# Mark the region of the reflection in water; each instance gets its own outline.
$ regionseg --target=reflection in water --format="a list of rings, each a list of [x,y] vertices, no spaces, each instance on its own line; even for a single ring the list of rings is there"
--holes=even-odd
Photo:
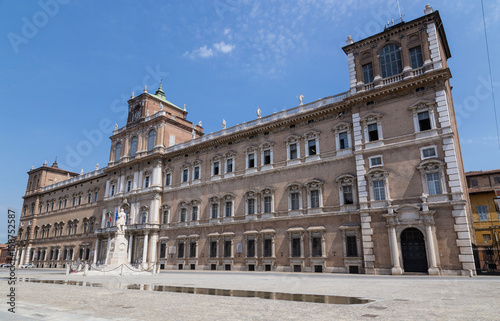
[[[166,292],[186,293],[195,294],[207,295],[240,297],[290,301],[318,303],[351,305],[352,304],[364,304],[374,302],[372,300],[353,297],[322,295],[290,293],[259,291],[236,290],[207,288],[185,287],[174,286],[158,285],[131,284],[123,287],[132,290],[140,290]],[[40,283],[59,284],[94,287],[103,287],[103,283],[96,283],[81,281],[51,280],[43,280],[28,278],[20,278],[19,282],[29,282]],[[109,287],[115,287],[112,285],[106,285]],[[120,283],[120,288],[122,288]]]

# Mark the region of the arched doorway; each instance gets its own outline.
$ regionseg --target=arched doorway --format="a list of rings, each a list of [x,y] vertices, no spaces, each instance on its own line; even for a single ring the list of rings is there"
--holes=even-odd
[[[415,228],[406,228],[401,234],[401,246],[403,262],[404,272],[428,272],[428,267],[426,253],[426,249],[425,244],[424,237],[421,231]]]

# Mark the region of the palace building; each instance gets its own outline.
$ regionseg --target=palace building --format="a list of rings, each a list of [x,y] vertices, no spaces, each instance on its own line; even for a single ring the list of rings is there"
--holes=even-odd
[[[319,272],[386,274],[421,272],[436,275],[459,275],[475,273],[469,205],[453,102],[447,61],[451,56],[440,15],[428,5],[422,18],[387,26],[383,32],[355,42],[350,36],[343,50],[347,56],[350,82],[348,91],[266,116],[257,115],[256,119],[206,135],[202,127],[189,121],[185,110],[168,101],[161,87],[153,94],[146,91],[129,100],[129,114],[126,126],[113,130],[108,166],[91,172],[79,174],[58,168],[57,163],[30,170],[17,241],[16,264],[32,263],[39,267],[63,267],[70,263],[108,264],[116,231],[116,213],[123,209],[126,214],[125,236],[128,241],[127,259],[130,264],[165,269]]]

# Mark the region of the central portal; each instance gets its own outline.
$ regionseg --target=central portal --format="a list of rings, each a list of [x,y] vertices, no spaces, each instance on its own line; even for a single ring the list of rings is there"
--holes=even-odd
[[[428,273],[428,268],[425,243],[424,237],[421,231],[415,228],[406,228],[401,234],[401,247],[403,260],[404,272],[421,272]]]

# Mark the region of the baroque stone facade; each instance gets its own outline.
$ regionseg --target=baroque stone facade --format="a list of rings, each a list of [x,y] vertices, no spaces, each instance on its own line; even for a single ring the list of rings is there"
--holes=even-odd
[[[447,63],[450,53],[439,13],[426,6],[424,16],[409,22],[396,24],[371,37],[355,42],[349,37],[344,50],[348,58],[350,89],[346,92],[267,116],[258,115],[257,119],[207,135],[203,135],[203,128],[188,121],[187,112],[168,101],[161,87],[153,94],[146,92],[129,100],[129,117],[125,126],[112,132],[109,164],[106,168],[81,175],[45,165],[30,171],[16,253],[16,263],[32,262],[43,267],[61,267],[76,260],[109,265],[112,242],[117,232],[116,213],[122,209],[126,214],[127,259],[130,264],[155,265],[162,269],[181,269],[399,274],[407,271],[434,274],[467,274],[475,272],[465,180],[454,112]]]

